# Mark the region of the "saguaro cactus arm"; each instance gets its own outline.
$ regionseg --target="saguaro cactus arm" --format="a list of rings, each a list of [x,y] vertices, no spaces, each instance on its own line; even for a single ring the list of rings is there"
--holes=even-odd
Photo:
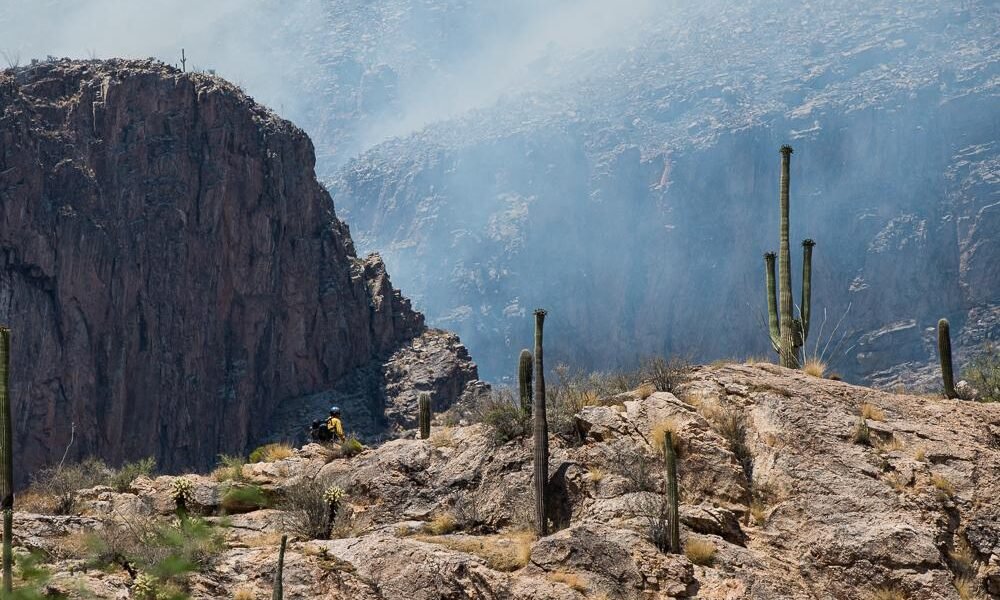
[[[776,255],[772,251],[764,254],[766,275],[768,319],[769,335],[772,347],[776,352],[780,352],[780,327],[778,313],[775,273],[775,261]]]
[[[519,358],[518,374],[520,405],[523,413],[529,416],[532,412],[532,399],[533,359],[531,351],[527,349],[522,349]]]
[[[535,503],[536,531],[539,537],[547,535],[546,491],[548,478],[548,445],[543,358],[543,328],[546,311],[538,308],[535,313],[534,378],[533,409],[534,476],[535,492]]]
[[[803,345],[808,337],[810,321],[811,303],[811,263],[812,253],[815,242],[810,239],[806,239],[802,242],[803,250],[803,268],[800,311],[801,317],[801,337]]]
[[[12,591],[12,538],[13,494],[13,459],[11,401],[9,392],[10,330],[0,325],[0,470],[0,507],[3,513],[3,546],[2,551],[3,589],[6,595]]]
[[[957,398],[958,395],[955,389],[954,384],[950,335],[950,326],[947,319],[940,319],[938,323],[938,349],[945,395],[948,398]]]

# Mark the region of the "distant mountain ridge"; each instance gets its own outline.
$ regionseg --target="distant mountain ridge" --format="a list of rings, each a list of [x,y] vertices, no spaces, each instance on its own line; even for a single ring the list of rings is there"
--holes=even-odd
[[[380,144],[338,170],[329,183],[337,209],[351,225],[360,248],[377,248],[432,323],[459,331],[489,378],[511,376],[518,351],[530,338],[530,311],[536,306],[550,307],[552,334],[571,342],[556,359],[597,370],[632,363],[647,353],[687,354],[701,360],[770,353],[761,323],[764,301],[762,253],[777,247],[777,148],[792,143],[792,236],[817,240],[813,312],[825,325],[806,346],[852,380],[934,386],[933,379],[916,373],[934,357],[928,331],[941,316],[952,319],[963,357],[1000,338],[1000,164],[997,105],[1000,10],[985,2],[914,2],[899,10],[897,3],[842,1],[791,7],[775,0],[652,9],[626,44],[585,50],[553,48],[530,73],[544,82],[525,77],[494,103]],[[441,13],[470,11],[442,1]],[[829,346],[831,331],[843,315],[843,323]],[[396,76],[403,82],[410,66],[403,65]]]

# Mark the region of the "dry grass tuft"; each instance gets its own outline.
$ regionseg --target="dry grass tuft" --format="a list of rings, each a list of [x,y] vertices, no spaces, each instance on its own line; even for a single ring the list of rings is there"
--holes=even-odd
[[[689,538],[684,545],[684,554],[693,564],[705,566],[711,565],[717,550],[714,544],[708,541],[693,538]]]
[[[17,511],[41,514],[56,514],[60,503],[58,498],[54,495],[29,489],[21,494],[16,494],[14,498],[15,508]]]
[[[863,402],[860,408],[860,413],[864,418],[876,421],[885,421],[885,413],[877,407],[867,402]]]
[[[943,499],[945,499],[953,497],[956,491],[952,483],[948,479],[941,475],[936,473],[931,475],[931,484],[938,490],[939,496]]]
[[[452,513],[442,513],[433,518],[424,528],[425,532],[434,535],[444,535],[452,532],[456,530],[458,526],[457,520]]]
[[[604,476],[604,473],[602,469],[598,467],[591,467],[588,471],[588,477],[590,481],[596,484],[600,483]]]
[[[429,440],[431,444],[434,448],[442,448],[446,447],[450,448],[456,446],[456,442],[454,438],[454,433],[452,428],[447,426],[436,431],[430,435]]]
[[[589,589],[584,578],[577,574],[560,571],[549,573],[548,577],[552,580],[563,584],[581,593],[585,594]]]
[[[645,382],[638,387],[635,392],[640,398],[644,400],[651,396],[652,394],[656,392],[656,388],[654,384],[647,382]]]
[[[807,360],[803,366],[803,371],[808,375],[819,378],[824,377],[827,367],[827,365],[822,361],[816,358],[812,358]]]
[[[755,355],[750,355],[745,359],[744,364],[749,366],[753,366],[761,364],[771,364],[772,362],[767,356]]]
[[[249,548],[272,547],[276,547],[280,545],[280,540],[283,535],[279,532],[263,532],[258,535],[245,538],[242,539],[242,545],[243,545]]]
[[[437,544],[456,551],[474,555],[484,559],[488,566],[497,571],[510,572],[522,568],[530,561],[531,545],[536,539],[534,533],[526,530],[511,533],[486,536],[440,537],[421,535],[414,536],[413,539],[423,542]]]
[[[901,493],[905,492],[909,483],[900,473],[893,473],[886,476],[885,480],[896,492]]]
[[[650,436],[650,441],[657,453],[662,455],[664,445],[664,441],[668,432],[672,434],[672,445],[675,451],[679,451],[680,445],[679,425],[672,417],[656,424],[651,431]]]
[[[761,526],[765,524],[766,520],[766,505],[760,500],[753,500],[750,505],[750,515],[756,525]]]
[[[286,443],[275,443],[266,445],[263,454],[263,458],[264,462],[274,462],[288,458],[290,458],[293,454],[293,449],[291,445]]]
[[[975,557],[971,548],[964,539],[959,538],[954,547],[949,553],[949,556],[952,561],[954,566],[954,570],[960,574],[971,574],[975,572]]]
[[[955,578],[953,585],[958,595],[961,600],[981,600],[983,597],[980,591],[979,586],[976,582],[975,578],[969,575],[962,575]]]
[[[232,600],[257,600],[258,596],[256,592],[252,588],[246,587],[241,587],[236,590],[233,595]]]
[[[926,450],[924,447],[920,447],[915,451],[914,455],[914,459],[920,462],[924,462],[926,459]]]
[[[905,445],[902,440],[894,435],[890,435],[888,439],[883,441],[880,437],[876,441],[876,446],[879,450],[888,451],[900,451],[904,449]]]
[[[893,587],[879,587],[873,593],[872,600],[907,600],[906,596],[900,589]]]

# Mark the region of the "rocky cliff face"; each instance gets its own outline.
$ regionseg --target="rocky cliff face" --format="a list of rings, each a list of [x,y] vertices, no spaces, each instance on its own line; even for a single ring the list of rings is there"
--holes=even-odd
[[[482,424],[446,428],[437,422],[430,440],[398,439],[349,459],[338,458],[311,444],[280,461],[245,465],[242,475],[278,500],[302,480],[338,485],[346,491],[334,540],[292,536],[284,573],[286,598],[414,598],[550,599],[606,598],[640,599],[695,598],[725,600],[901,598],[931,600],[1000,597],[1000,515],[995,500],[1000,490],[1000,405],[896,395],[812,377],[772,365],[700,367],[674,393],[626,394],[596,401],[575,414],[577,436],[550,438],[551,535],[535,540],[522,531],[532,518],[532,446],[530,438],[495,444]],[[115,493],[104,486],[79,493],[79,515],[57,517],[20,512],[15,517],[15,545],[51,556],[55,589],[87,588],[106,598],[127,598],[131,581],[126,574],[79,567],[79,549],[68,541],[123,519],[139,523],[172,518],[172,477],[139,478],[129,493]],[[288,527],[284,510],[264,509],[210,521],[223,526],[228,545],[188,581],[192,598],[222,598],[242,589],[248,598],[268,595],[280,536]],[[654,433],[668,423],[678,436],[681,537],[686,554],[661,554],[650,541],[650,529],[660,513],[664,483]],[[191,511],[218,515],[222,496],[232,484],[191,475]],[[862,413],[868,416],[870,439],[860,444],[854,435]],[[448,522],[458,529],[426,530],[431,521]]]
[[[315,179],[313,147],[305,134],[220,78],[184,73],[157,63],[116,61],[50,62],[0,74],[0,320],[13,328],[12,372],[18,477],[22,481],[38,466],[95,453],[113,462],[154,454],[165,469],[207,466],[219,452],[241,451],[283,425],[273,420],[302,403],[300,398],[329,390],[360,371],[379,374],[384,360],[412,344],[444,335],[425,331],[423,319],[392,286],[380,257],[357,258],[347,227],[335,216],[330,198]],[[448,364],[421,385],[457,393],[477,371],[454,338],[442,361]],[[369,401],[370,415],[347,423],[361,433],[374,433],[386,424],[378,405],[384,393]]]

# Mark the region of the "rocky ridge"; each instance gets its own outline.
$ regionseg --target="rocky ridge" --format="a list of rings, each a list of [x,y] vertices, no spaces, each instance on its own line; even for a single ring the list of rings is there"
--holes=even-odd
[[[0,73],[0,320],[13,330],[12,374],[18,480],[23,484],[37,467],[94,455],[116,464],[152,454],[164,469],[207,468],[221,452],[243,453],[277,430],[301,433],[309,421],[281,422],[308,398],[337,388],[363,398],[366,411],[355,416],[354,432],[375,436],[385,428],[382,403],[405,404],[410,396],[384,388],[382,372],[391,367],[394,389],[420,388],[445,394],[442,403],[452,402],[476,375],[476,367],[455,337],[425,328],[423,316],[393,287],[380,256],[357,257],[347,226],[336,217],[330,197],[315,179],[313,146],[303,131],[256,103],[235,86],[208,74],[186,73],[154,61],[63,61],[50,61]],[[397,363],[431,345],[439,347],[434,371],[406,383]]]
[[[870,599],[879,591],[914,600],[1000,596],[1000,517],[995,500],[1000,490],[1000,406],[923,396],[903,396],[812,377],[770,364],[700,367],[673,393],[632,393],[604,399],[577,412],[573,439],[552,436],[549,486],[554,534],[534,540],[521,532],[531,515],[531,439],[494,445],[483,424],[443,426],[441,414],[430,440],[399,438],[345,460],[311,444],[276,462],[245,465],[242,475],[278,498],[298,481],[313,479],[345,489],[344,525],[331,540],[292,538],[285,561],[285,598],[559,598]],[[79,515],[60,517],[18,513],[14,521],[17,551],[39,550],[50,556],[54,590],[82,585],[107,598],[129,598],[129,576],[86,567],[65,542],[76,532],[98,528],[115,519],[170,519],[172,477],[138,478],[129,494],[98,488],[79,492]],[[265,509],[210,520],[226,524],[227,547],[189,584],[194,598],[265,597],[269,594],[278,534],[284,530],[281,510]],[[682,535],[687,555],[663,555],[649,540],[649,528],[662,496],[662,466],[652,439],[665,422],[678,434]],[[216,516],[226,485],[206,476],[186,476],[194,482],[191,510]],[[460,529],[426,534],[427,523],[448,514]],[[858,444],[855,432],[861,412],[869,416],[870,442]],[[698,544],[715,552],[692,552]]]

